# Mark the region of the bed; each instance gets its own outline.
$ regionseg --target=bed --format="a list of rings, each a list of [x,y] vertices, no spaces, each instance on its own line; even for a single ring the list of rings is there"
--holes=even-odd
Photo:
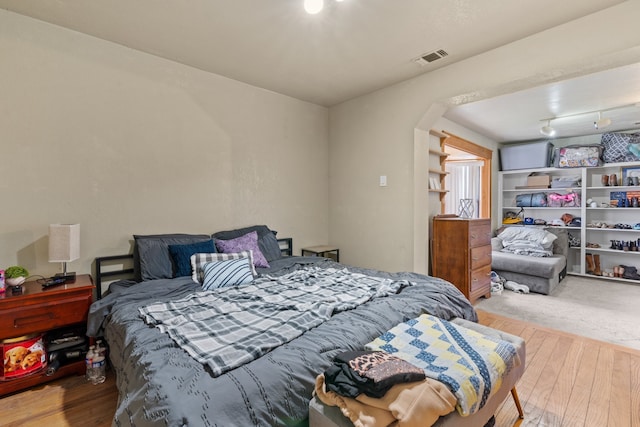
[[[206,235],[135,236],[134,259],[135,280],[121,280],[110,284],[108,293],[91,306],[88,324],[88,336],[103,336],[109,347],[109,358],[115,374],[119,396],[113,426],[308,426],[309,405],[316,376],[327,368],[337,353],[360,349],[363,345],[402,321],[426,313],[445,319],[459,318],[478,321],[473,307],[455,287],[443,280],[414,273],[392,273],[346,266],[325,258],[290,256],[291,240],[278,240],[275,233],[264,225]],[[205,296],[223,304],[239,304],[228,299],[233,295],[253,300],[236,311],[241,314],[257,300],[275,298],[277,303],[287,302],[297,287],[308,286],[311,281],[318,293],[311,302],[291,298],[290,306],[319,303],[321,313],[309,320],[267,327],[276,337],[274,348],[262,344],[254,346],[256,333],[263,339],[264,332],[255,332],[255,323],[240,324],[241,319],[217,318],[212,330],[220,327],[222,339],[235,341],[227,346],[221,345],[197,360],[198,349],[181,346],[172,325],[173,319],[183,315],[171,310],[161,325],[154,323],[157,307],[176,309],[187,300]],[[256,279],[248,284],[202,291],[204,285],[187,276],[174,277],[176,266],[168,247],[202,243],[208,239],[232,241],[254,231],[258,237],[257,250],[263,253],[268,266],[256,267]],[[280,305],[271,312],[258,309],[255,314],[271,321],[291,308]],[[227,347],[239,348],[242,355],[232,354],[224,353]],[[324,295],[336,286],[342,296]],[[373,295],[362,295],[367,289],[374,289]],[[300,330],[289,334],[293,324]],[[226,361],[220,365],[211,358]],[[346,298],[353,288],[353,298]],[[179,327],[190,327],[188,321]],[[337,299],[338,303],[325,303]]]

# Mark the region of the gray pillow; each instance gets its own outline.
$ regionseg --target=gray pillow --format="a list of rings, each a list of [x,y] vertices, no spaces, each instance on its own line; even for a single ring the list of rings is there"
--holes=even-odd
[[[211,239],[210,235],[176,234],[163,234],[159,235],[134,235],[135,244],[133,253],[134,257],[134,272],[135,280],[139,282],[148,280],[174,278],[173,265],[169,250],[169,245],[173,245],[188,244],[206,241]]]
[[[252,231],[256,231],[258,235],[258,246],[268,263],[269,262],[282,258],[282,253],[276,237],[277,231],[270,230],[266,225],[257,225],[233,230],[216,232],[212,236],[214,239],[229,240],[242,236]]]

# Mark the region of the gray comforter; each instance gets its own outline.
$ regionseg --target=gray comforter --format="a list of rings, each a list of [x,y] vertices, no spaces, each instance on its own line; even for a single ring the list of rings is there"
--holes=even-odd
[[[117,376],[119,400],[113,424],[119,426],[145,426],[158,425],[181,426],[298,426],[307,424],[308,406],[316,376],[327,368],[336,354],[343,351],[361,349],[363,345],[402,321],[426,313],[446,319],[459,317],[477,321],[475,310],[457,289],[445,281],[413,273],[389,273],[353,268],[348,269],[353,271],[379,277],[410,281],[413,285],[401,289],[399,293],[374,299],[353,309],[338,313],[320,325],[257,359],[214,378],[206,367],[191,357],[166,334],[144,323],[138,308],[152,303],[169,301],[184,297],[202,288],[188,277],[139,283],[120,283],[112,287],[109,295],[93,304],[89,315],[88,335],[104,335],[110,347],[110,359]],[[293,257],[274,261],[268,273],[275,275],[288,273],[311,263],[327,267],[345,267],[330,261],[315,258]]]

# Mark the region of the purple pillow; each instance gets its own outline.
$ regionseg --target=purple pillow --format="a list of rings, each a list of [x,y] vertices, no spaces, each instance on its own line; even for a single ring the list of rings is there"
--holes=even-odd
[[[215,241],[217,249],[221,252],[226,253],[236,253],[245,250],[250,250],[253,252],[254,266],[268,268],[270,267],[266,259],[258,246],[258,235],[256,231],[253,231],[236,238],[228,240],[222,240],[216,239]]]

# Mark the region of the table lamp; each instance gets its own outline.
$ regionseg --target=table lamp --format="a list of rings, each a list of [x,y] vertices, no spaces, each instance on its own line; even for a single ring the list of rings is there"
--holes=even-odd
[[[80,224],[50,224],[49,229],[49,262],[62,262],[63,273],[57,273],[54,277],[57,279],[64,279],[69,282],[75,281],[76,272],[67,272],[67,262],[74,261],[80,257]]]

